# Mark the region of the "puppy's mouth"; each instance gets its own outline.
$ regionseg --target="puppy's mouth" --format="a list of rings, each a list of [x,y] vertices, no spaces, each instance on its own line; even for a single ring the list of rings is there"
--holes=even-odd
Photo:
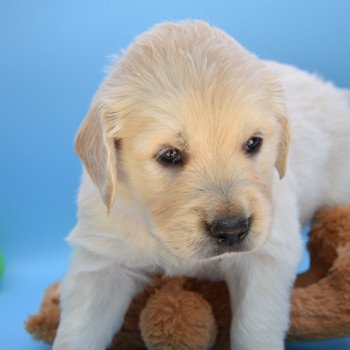
[[[247,252],[253,249],[253,246],[249,240],[248,235],[249,237],[249,231],[240,234],[234,241],[230,241],[218,239],[214,242],[211,243],[212,248],[210,249],[211,253],[211,256],[216,256],[228,253],[234,253]]]
[[[238,253],[242,253],[251,251],[255,249],[256,245],[252,242],[251,238],[251,234],[250,229],[241,233],[235,237],[227,237],[227,235],[219,236],[214,238],[212,237],[206,237],[203,242],[200,243],[196,254],[200,260],[205,259],[215,258],[215,257],[219,258],[224,255]]]

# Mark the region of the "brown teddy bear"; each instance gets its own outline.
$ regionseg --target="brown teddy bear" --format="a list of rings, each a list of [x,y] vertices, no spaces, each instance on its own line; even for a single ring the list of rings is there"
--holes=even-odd
[[[126,315],[122,329],[114,337],[110,349],[144,349],[146,344],[148,349],[228,349],[229,339],[229,326],[231,318],[228,291],[224,282],[215,282],[201,281],[191,278],[165,278],[154,276],[150,285],[138,296],[133,301]],[[292,307],[290,328],[287,336],[289,340],[308,340],[350,336],[350,208],[336,207],[322,210],[316,217],[310,233],[309,248],[311,259],[310,270],[298,276],[292,294]],[[59,282],[47,289],[39,313],[26,320],[26,328],[35,338],[49,343],[53,342],[59,322],[60,313],[59,306]]]

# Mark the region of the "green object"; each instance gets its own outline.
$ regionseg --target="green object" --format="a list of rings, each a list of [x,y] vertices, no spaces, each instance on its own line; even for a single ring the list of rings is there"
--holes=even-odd
[[[0,279],[3,276],[5,267],[5,261],[3,256],[1,254],[0,257]]]

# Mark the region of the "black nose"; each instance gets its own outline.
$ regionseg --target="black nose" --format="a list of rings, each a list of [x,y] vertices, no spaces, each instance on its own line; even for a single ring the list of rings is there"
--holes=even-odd
[[[238,242],[242,241],[247,235],[249,231],[251,224],[251,219],[249,218],[238,216],[234,216],[216,220],[208,225],[209,229],[209,233],[212,237],[216,239],[218,243],[222,244],[231,245]]]

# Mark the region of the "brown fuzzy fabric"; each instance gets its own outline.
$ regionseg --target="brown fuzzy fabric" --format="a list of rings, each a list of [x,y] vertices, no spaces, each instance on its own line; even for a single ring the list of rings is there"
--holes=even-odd
[[[350,336],[350,208],[338,207],[331,209],[325,209],[317,216],[310,233],[308,248],[310,252],[311,264],[309,271],[299,276],[292,297],[293,302],[291,318],[292,322],[289,332],[289,337],[296,340],[315,339],[320,339]]]
[[[51,344],[56,336],[56,331],[58,327],[60,319],[59,298],[59,281],[54,284],[46,289],[44,297],[38,314],[32,316],[27,320],[25,325],[28,332],[32,334],[35,339],[44,341],[45,342]]]
[[[150,284],[130,305],[122,328],[113,340],[110,349],[134,350],[147,348],[155,350],[160,349],[228,349],[229,340],[230,304],[227,286],[222,282],[199,281],[191,278],[178,278],[168,279],[155,276]],[[310,233],[309,248],[311,259],[310,270],[298,276],[292,295],[291,325],[288,334],[288,340],[302,340],[323,339],[346,336],[350,336],[350,208],[338,207],[323,210],[316,217]],[[30,317],[26,323],[26,329],[37,339],[52,344],[59,321],[59,282],[47,289],[38,314]]]
[[[141,332],[148,349],[155,349],[202,350],[211,349],[215,343],[217,332],[215,319],[210,305],[201,295],[195,292],[185,290],[184,285],[187,281],[184,279],[175,279],[168,281],[162,289],[157,291],[149,300],[145,309],[141,312],[140,323]]]

